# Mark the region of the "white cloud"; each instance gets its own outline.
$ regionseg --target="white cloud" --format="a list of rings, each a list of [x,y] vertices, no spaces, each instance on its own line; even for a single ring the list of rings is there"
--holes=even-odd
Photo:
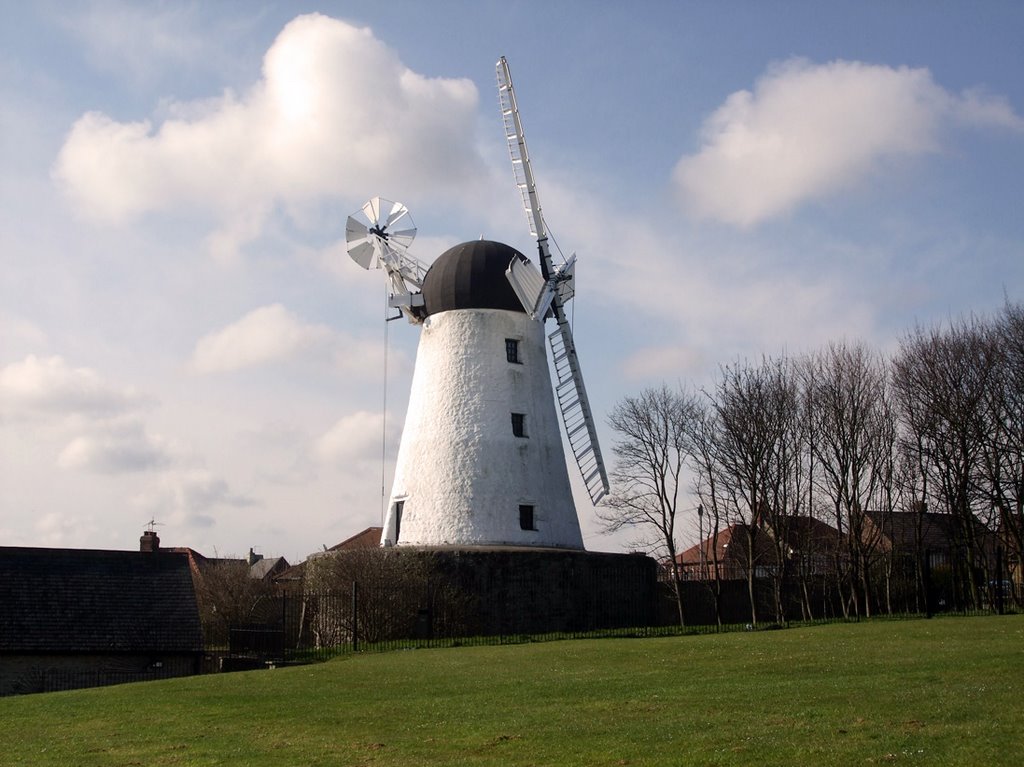
[[[146,212],[181,208],[213,213],[220,223],[207,244],[220,258],[228,258],[260,232],[269,211],[345,194],[358,199],[376,189],[401,188],[406,197],[437,192],[471,195],[484,164],[475,149],[477,90],[470,80],[426,78],[404,66],[395,53],[376,39],[370,30],[317,14],[298,17],[285,27],[265,55],[262,78],[241,98],[229,92],[218,98],[169,107],[170,117],[156,128],[149,120],[120,122],[96,111],[85,114],[72,126],[52,173],[81,212],[99,221],[118,222]]]
[[[342,417],[324,434],[315,441],[314,453],[319,460],[325,463],[335,465],[349,465],[363,461],[380,461],[383,416],[379,413],[359,411]],[[389,440],[394,440],[397,430],[393,422],[389,426]]]
[[[236,322],[199,340],[193,353],[192,366],[200,373],[226,372],[282,360],[301,351],[325,344],[332,338],[333,333],[328,327],[305,323],[278,303],[251,311]]]
[[[691,380],[704,373],[709,362],[701,351],[689,346],[658,346],[641,348],[635,351],[622,363],[622,370],[628,378],[636,380],[663,378],[669,380],[673,378]]]
[[[0,308],[0,349],[4,349],[9,353],[16,349],[23,349],[27,351],[33,349],[45,348],[48,342],[46,332],[36,323],[26,318],[11,314]]]
[[[103,417],[126,412],[141,403],[142,399],[135,390],[119,388],[105,381],[94,370],[84,367],[72,368],[59,356],[41,358],[30,354],[23,361],[10,364],[0,370],[0,411],[7,415],[83,415],[93,417]]]
[[[1016,114],[1007,99],[1003,96],[990,94],[981,89],[969,89],[963,93],[961,97],[953,102],[953,108],[954,116],[964,122],[981,126],[999,127],[1018,132],[1024,132],[1024,118]]]
[[[565,250],[575,249],[580,257],[576,271],[578,294],[570,308],[577,316],[576,332],[585,371],[594,370],[594,350],[602,348],[603,338],[591,335],[607,321],[598,315],[615,318],[606,324],[631,340],[616,368],[630,382],[689,380],[701,384],[713,377],[718,365],[740,356],[808,350],[833,338],[870,335],[875,331],[877,275],[869,269],[842,271],[850,264],[866,265],[870,254],[819,242],[814,269],[792,260],[792,252],[804,252],[789,239],[779,244],[762,235],[704,228],[682,222],[668,238],[656,228],[637,227],[632,217],[622,215],[583,188],[572,190],[560,184],[548,184],[544,194],[551,210],[572,209],[570,228],[560,233]],[[627,247],[608,247],[608,243],[627,243]]]
[[[754,91],[735,92],[706,120],[703,130],[704,145],[697,154],[680,159],[673,176],[685,207],[696,216],[716,219],[733,225],[748,226],[789,211],[808,200],[833,193],[861,181],[888,158],[934,152],[940,148],[940,129],[947,120],[1022,130],[1024,123],[1003,100],[971,90],[959,98],[936,85],[927,69],[896,68],[845,61],[816,65],[800,59],[776,66],[757,82]]]
[[[253,506],[255,502],[250,497],[232,492],[226,480],[203,469],[194,469],[186,471],[168,472],[161,475],[151,488],[135,498],[133,503],[154,519],[182,527],[205,528],[214,526],[216,522],[213,512],[221,507],[241,508]]]
[[[278,303],[253,310],[232,324],[204,336],[197,342],[190,361],[191,369],[200,374],[229,372],[255,366],[277,363],[303,354],[329,360],[338,375],[358,379],[378,376],[383,366],[385,352],[379,342],[358,339],[347,333],[322,325],[306,322]],[[405,354],[397,350],[390,361],[391,368],[401,373],[408,368],[409,362]]]
[[[310,436],[307,431],[291,423],[276,421],[244,429],[238,435],[241,448],[249,458],[248,467],[259,481],[264,481],[272,485],[310,487],[316,482],[317,476],[309,455]]]
[[[35,537],[32,545],[42,545],[54,547],[72,545],[81,545],[81,542],[87,540],[97,532],[98,528],[93,518],[88,515],[79,515],[55,512],[51,512],[43,515],[36,520],[33,526]]]
[[[57,463],[61,468],[83,470],[105,474],[112,474],[145,471],[162,468],[173,462],[173,450],[166,440],[158,435],[149,435],[141,423],[135,420],[124,423],[113,423],[91,433],[77,436],[66,445],[58,457]]]

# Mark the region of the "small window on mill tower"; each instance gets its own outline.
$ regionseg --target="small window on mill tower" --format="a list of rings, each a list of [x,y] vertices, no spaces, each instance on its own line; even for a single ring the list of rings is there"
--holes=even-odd
[[[519,355],[519,341],[515,339],[505,339],[507,360],[509,363],[522,364]]]

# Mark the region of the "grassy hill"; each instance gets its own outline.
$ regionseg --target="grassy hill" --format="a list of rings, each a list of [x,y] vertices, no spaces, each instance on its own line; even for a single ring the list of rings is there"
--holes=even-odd
[[[318,665],[0,699],[0,765],[456,765],[845,765],[868,764],[964,765],[1019,764],[1024,752],[1024,616],[844,624],[776,631],[651,639],[610,639],[503,646],[404,651],[348,657]]]

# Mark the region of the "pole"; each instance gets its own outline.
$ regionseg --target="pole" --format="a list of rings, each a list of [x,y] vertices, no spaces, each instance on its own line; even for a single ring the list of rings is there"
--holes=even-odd
[[[923,564],[923,581],[925,609],[926,618],[933,618],[931,586],[931,567],[930,563],[931,557],[931,550],[926,548]]]
[[[1003,586],[1004,582],[1003,567],[1003,550],[1002,546],[998,546],[995,553],[996,560],[995,602],[998,615],[1004,615],[1004,591]]]
[[[358,652],[358,583],[354,580],[352,584],[351,609],[351,619],[352,635],[351,639],[353,652]]]
[[[699,521],[699,560],[700,574],[699,579],[702,581],[708,580],[706,569],[706,548],[703,536],[703,518],[704,512],[702,504],[699,504],[697,510]]]
[[[380,517],[382,528],[384,524],[387,504],[386,483],[387,419],[388,415],[387,408],[388,402],[387,398],[388,376],[389,334],[389,322],[387,316],[387,290],[385,290],[385,314],[384,337],[383,381],[382,392],[382,421],[381,444],[381,504]]]

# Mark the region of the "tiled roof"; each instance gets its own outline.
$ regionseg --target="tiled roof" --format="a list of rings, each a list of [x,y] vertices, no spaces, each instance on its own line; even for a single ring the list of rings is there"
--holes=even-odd
[[[922,549],[947,550],[956,545],[961,536],[957,526],[961,523],[953,514],[930,512],[892,512],[885,514],[875,511],[867,511],[866,515],[885,539],[885,546],[900,549],[911,549],[916,547],[918,540]],[[993,545],[993,536],[978,520],[972,520],[975,535],[983,546]]]
[[[199,552],[188,547],[161,547],[160,552],[171,552],[185,554],[196,571],[200,572],[208,568],[214,567],[226,564],[248,565],[247,559],[235,557],[207,557]]]
[[[250,566],[250,577],[256,579],[264,579],[270,576],[275,575],[289,568],[289,564],[285,558],[281,557],[275,557],[273,558],[264,558],[257,561]]]
[[[306,561],[295,565],[291,566],[271,576],[274,583],[279,584],[301,582],[304,578],[306,566]]]
[[[828,547],[833,548],[838,546],[842,539],[840,532],[833,526],[812,516],[802,515],[794,515],[788,518],[787,527],[787,535],[788,541],[794,548],[802,546]]]
[[[0,547],[0,652],[189,652],[202,650],[202,637],[193,585],[186,556],[178,553]]]
[[[718,563],[747,563],[747,552],[749,545],[748,526],[744,524],[733,524],[719,531],[717,540],[712,536],[677,555],[677,560],[680,564],[689,565],[711,562],[717,559]],[[804,549],[831,550],[839,544],[839,531],[824,522],[805,515],[792,515],[787,520],[786,540],[791,549],[798,550]],[[755,536],[755,562],[765,564],[776,561],[776,552],[768,528],[760,529]]]
[[[677,561],[681,564],[696,564],[717,561],[722,564],[748,563],[749,527],[744,524],[733,524],[719,531],[717,539],[713,536],[677,555]],[[766,532],[758,529],[755,535],[755,561],[759,563],[774,561],[774,551]]]
[[[329,548],[328,551],[344,550],[362,548],[378,548],[380,545],[381,535],[383,531],[383,527],[370,527]]]

